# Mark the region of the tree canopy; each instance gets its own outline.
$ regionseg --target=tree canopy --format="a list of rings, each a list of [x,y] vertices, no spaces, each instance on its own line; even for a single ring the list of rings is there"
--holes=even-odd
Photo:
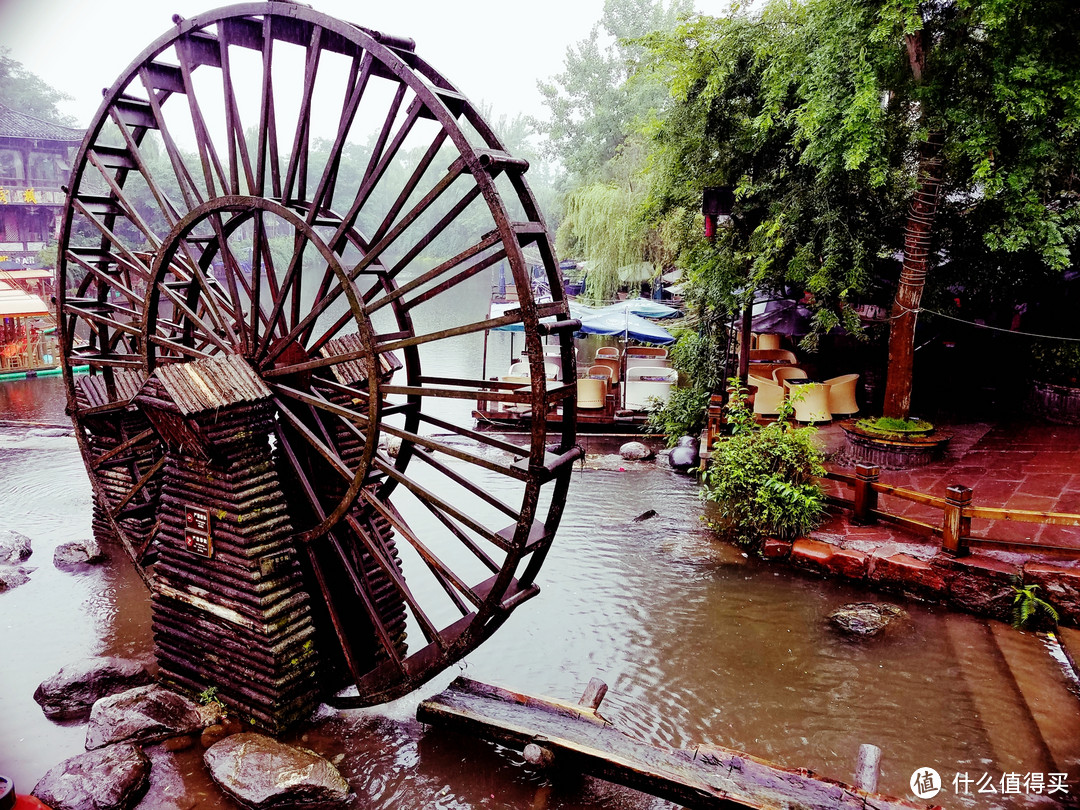
[[[0,46],[0,103],[13,109],[47,120],[67,126],[77,126],[77,122],[70,116],[61,113],[57,105],[62,101],[69,100],[71,96],[56,90],[35,74],[29,71],[18,61],[10,57],[10,49]]]
[[[930,299],[941,308],[962,289],[987,308],[1010,306],[1032,283],[1074,265],[1080,224],[1076,170],[1080,156],[1080,9],[1068,0],[1022,3],[999,0],[771,0],[760,13],[691,19],[671,33],[649,36],[648,73],[671,87],[671,104],[652,122],[652,217],[682,217],[699,206],[703,186],[732,186],[737,200],[733,224],[711,245],[687,232],[681,256],[706,306],[731,305],[734,290],[794,283],[813,295],[822,332],[845,318],[852,323],[851,301],[873,295],[876,286],[895,291],[892,336],[911,347],[924,279],[931,280]],[[910,370],[893,361],[889,371],[910,389]],[[907,410],[902,395],[893,410]]]

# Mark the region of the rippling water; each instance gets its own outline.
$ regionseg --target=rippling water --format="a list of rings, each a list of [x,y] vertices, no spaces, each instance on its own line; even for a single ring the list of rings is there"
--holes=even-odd
[[[377,709],[341,713],[300,740],[337,762],[356,793],[355,808],[662,808],[670,804],[594,780],[535,773],[512,752],[416,723],[415,705],[460,673],[527,692],[574,700],[594,675],[611,686],[601,712],[619,727],[647,741],[679,746],[719,744],[849,781],[860,742],[878,744],[884,751],[881,791],[907,797],[911,772],[929,765],[948,775],[960,770],[1002,773],[964,679],[983,678],[996,705],[979,704],[983,719],[1012,708],[1012,690],[994,685],[995,672],[962,671],[951,639],[985,632],[980,621],[912,604],[908,626],[884,638],[854,643],[831,632],[825,618],[837,605],[878,597],[766,565],[714,541],[702,527],[694,481],[658,469],[621,472],[577,471],[558,539],[540,577],[543,593],[516,613],[490,641],[418,694]],[[143,587],[124,560],[79,574],[61,573],[50,562],[56,544],[90,535],[90,491],[73,438],[0,424],[0,513],[3,527],[25,533],[35,542],[30,583],[0,595],[0,768],[26,792],[50,766],[81,751],[85,726],[47,722],[31,697],[36,685],[63,665],[86,655],[113,654],[151,658],[149,609]],[[195,751],[170,756],[155,750],[155,787],[143,807],[232,807],[208,785]],[[0,403],[9,418],[45,424],[62,423],[62,388],[56,378],[0,385]],[[658,515],[640,523],[632,519],[650,508]]]

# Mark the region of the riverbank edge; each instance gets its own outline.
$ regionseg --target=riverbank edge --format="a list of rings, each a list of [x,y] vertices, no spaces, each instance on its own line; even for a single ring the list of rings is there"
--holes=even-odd
[[[898,551],[895,542],[867,552],[850,548],[813,535],[790,541],[767,537],[760,548],[760,557],[771,563],[783,564],[797,570],[920,601],[943,604],[959,611],[1009,623],[1018,586],[1039,585],[1041,597],[1050,601],[1059,612],[1061,624],[1080,627],[1080,570],[1031,559],[1015,563],[977,554],[955,557],[939,550],[928,555]]]

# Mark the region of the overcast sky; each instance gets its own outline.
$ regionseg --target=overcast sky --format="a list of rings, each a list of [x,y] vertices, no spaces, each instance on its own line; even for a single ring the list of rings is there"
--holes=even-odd
[[[546,0],[542,3],[508,2],[504,0],[403,0],[366,3],[361,0],[311,0],[315,9],[367,27],[416,40],[417,52],[475,102],[489,103],[494,115],[543,114],[536,82],[560,72],[567,47],[586,37],[603,10],[603,0]],[[173,13],[189,17],[230,3],[209,0],[0,0],[0,45],[10,48],[11,56],[54,87],[75,97],[61,108],[87,126],[101,100],[101,89],[109,86],[146,46],[171,28]],[[720,14],[729,0],[696,0],[697,9],[706,13]]]

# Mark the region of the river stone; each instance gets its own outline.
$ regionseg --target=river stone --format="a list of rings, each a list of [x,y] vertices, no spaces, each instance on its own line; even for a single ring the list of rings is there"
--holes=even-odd
[[[40,684],[33,696],[47,717],[54,719],[82,719],[88,717],[94,702],[101,698],[152,682],[151,675],[144,664],[134,660],[111,657],[88,658],[66,665],[55,675]]]
[[[26,570],[21,568],[0,566],[0,592],[13,589],[29,581],[29,577]]]
[[[668,458],[670,466],[677,470],[685,471],[698,464],[699,460],[697,446],[692,437],[683,437],[680,441],[679,445],[673,448],[669,451]],[[690,443],[685,441],[690,438]]]
[[[31,556],[32,552],[31,542],[29,538],[17,532],[6,530],[0,530],[0,564],[16,564],[25,560]]]
[[[644,460],[650,458],[653,454],[643,442],[632,441],[623,444],[620,448],[619,454],[625,460]]]
[[[229,795],[247,807],[257,808],[283,808],[310,803],[332,804],[345,802],[349,795],[349,786],[336,768],[328,761],[310,750],[284,745],[267,736],[254,733],[239,733],[220,740],[204,752],[204,761],[213,779]]]
[[[34,788],[32,795],[53,810],[129,810],[137,805],[149,786],[150,761],[140,748],[131,744],[120,744],[81,754],[64,761],[47,772]]]
[[[76,569],[84,565],[94,565],[103,562],[106,558],[95,541],[91,540],[84,540],[65,543],[58,546],[55,551],[53,561],[55,567],[61,570],[69,570]]]
[[[207,724],[197,705],[183,696],[155,684],[151,684],[99,699],[92,707],[85,745],[88,751],[121,741],[153,742],[198,731]]]
[[[894,605],[877,603],[855,603],[840,607],[829,616],[830,621],[836,626],[850,634],[860,636],[874,636],[886,628],[891,622],[906,615],[902,609]]]

